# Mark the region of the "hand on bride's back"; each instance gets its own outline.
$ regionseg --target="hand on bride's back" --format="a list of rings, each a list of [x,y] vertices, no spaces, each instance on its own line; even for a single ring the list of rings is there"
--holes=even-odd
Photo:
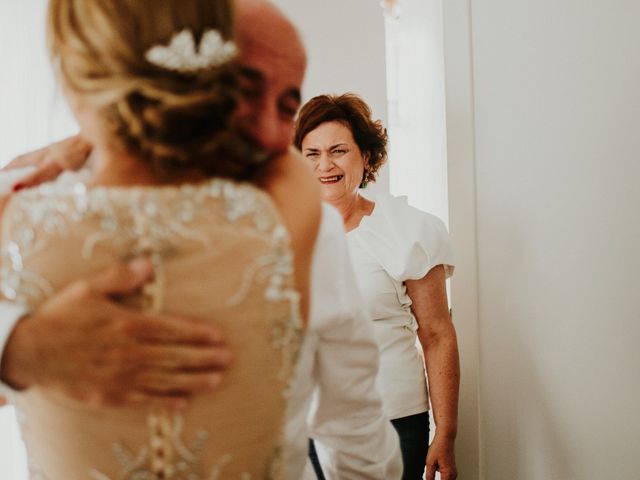
[[[2,360],[1,379],[20,390],[36,385],[57,390],[80,401],[96,406],[121,406],[163,400],[176,407],[181,407],[196,393],[213,390],[221,384],[225,370],[231,362],[231,354],[224,342],[223,333],[212,323],[197,319],[174,316],[145,314],[113,302],[114,297],[136,292],[153,277],[152,268],[147,259],[137,259],[128,264],[116,266],[93,278],[76,281],[44,303],[37,311],[18,322],[7,343]]]

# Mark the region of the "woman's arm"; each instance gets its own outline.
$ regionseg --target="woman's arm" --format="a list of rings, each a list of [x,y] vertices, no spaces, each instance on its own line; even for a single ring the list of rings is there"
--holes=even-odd
[[[412,311],[419,325],[418,338],[423,348],[431,401],[436,428],[436,432],[426,460],[427,468],[426,480],[434,480],[436,470],[440,472],[442,480],[454,480],[457,476],[454,449],[457,426],[459,382],[460,373],[456,333],[449,313],[445,280],[445,270],[441,264],[431,269],[423,279],[406,281],[407,292],[412,301]]]

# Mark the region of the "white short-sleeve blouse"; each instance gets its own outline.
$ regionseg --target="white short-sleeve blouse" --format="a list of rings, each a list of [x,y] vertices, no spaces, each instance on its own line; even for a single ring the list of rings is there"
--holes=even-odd
[[[383,397],[385,413],[390,420],[424,412],[429,409],[427,386],[423,358],[416,344],[418,324],[410,309],[411,303],[404,281],[422,279],[434,266],[443,265],[448,278],[452,273],[454,264],[448,234],[444,223],[436,217],[408,205],[406,197],[395,197],[388,195],[379,195],[371,215],[363,218],[360,225],[346,235],[358,285],[371,314],[380,350],[380,368],[377,380],[377,385]]]

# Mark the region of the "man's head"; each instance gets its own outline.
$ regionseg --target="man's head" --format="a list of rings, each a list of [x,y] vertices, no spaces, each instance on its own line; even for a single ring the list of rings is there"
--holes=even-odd
[[[244,98],[238,109],[238,116],[241,130],[262,148],[273,154],[285,153],[292,143],[295,116],[301,102],[301,88],[306,67],[306,55],[297,31],[290,21],[272,4],[266,0],[236,0],[237,40],[240,50],[239,60],[241,67],[241,88]]]

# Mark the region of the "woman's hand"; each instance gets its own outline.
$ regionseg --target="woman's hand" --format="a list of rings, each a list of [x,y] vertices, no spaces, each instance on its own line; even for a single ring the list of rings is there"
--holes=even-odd
[[[426,480],[435,480],[435,472],[439,472],[441,480],[455,480],[457,477],[457,469],[455,460],[454,441],[453,437],[450,439],[436,435],[429,448],[426,460]]]

